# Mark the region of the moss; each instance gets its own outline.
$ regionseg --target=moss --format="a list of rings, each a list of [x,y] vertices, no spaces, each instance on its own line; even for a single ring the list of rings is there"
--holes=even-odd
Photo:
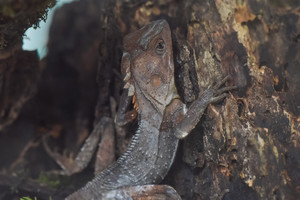
[[[60,186],[61,182],[59,178],[60,177],[54,176],[49,176],[43,172],[41,172],[37,180],[38,182],[43,183],[49,186],[57,188]]]
[[[50,8],[51,8],[56,4],[56,0],[45,0],[47,1],[39,0],[18,1],[16,0],[8,0],[0,2],[0,6],[0,50],[7,50],[12,48],[16,45],[21,43],[22,37],[27,29],[31,27],[37,28],[39,23],[41,20],[46,21],[48,12]]]

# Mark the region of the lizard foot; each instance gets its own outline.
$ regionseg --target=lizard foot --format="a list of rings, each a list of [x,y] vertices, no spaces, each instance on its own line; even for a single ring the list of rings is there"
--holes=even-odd
[[[72,154],[67,154],[67,153],[64,149],[63,154],[58,153],[58,151],[57,150],[53,150],[49,147],[48,142],[47,140],[49,136],[48,135],[44,135],[42,138],[42,143],[47,154],[63,169],[59,170],[52,170],[45,173],[50,174],[65,175],[69,175],[73,173],[70,173],[71,169],[73,168],[74,158]]]
[[[237,86],[232,86],[220,87],[223,85],[230,79],[230,75],[228,75],[222,80],[218,82],[212,87],[205,90],[202,98],[204,102],[205,100],[207,104],[216,103],[222,100],[229,95],[225,92],[228,92],[229,91],[237,88]]]
[[[170,186],[166,185],[145,185],[141,186],[131,186],[118,189],[110,191],[104,194],[104,200],[106,196],[111,198],[113,196],[117,199],[124,199],[143,200],[154,199],[175,200],[181,200],[181,198],[174,188]]]
[[[166,185],[144,185],[140,186],[128,186],[108,191],[101,194],[101,197],[98,195],[95,196],[94,194],[90,193],[84,196],[80,194],[75,193],[67,197],[66,200],[73,200],[102,199],[127,200],[146,200],[153,199],[174,200],[181,200],[180,196],[173,187]]]
[[[101,135],[105,138],[103,134],[110,134],[111,130],[114,131],[113,128],[113,121],[112,119],[107,117],[103,117],[95,126],[92,132],[89,136],[85,141],[80,151],[74,160],[74,157],[70,154],[69,156],[65,153],[62,155],[55,151],[52,151],[49,146],[47,142],[47,136],[43,137],[43,144],[44,148],[48,154],[50,156],[51,156],[62,169],[63,170],[58,170],[50,171],[49,173],[55,174],[66,175],[71,175],[75,173],[81,172],[82,170],[86,168],[86,167],[90,161],[96,149]]]

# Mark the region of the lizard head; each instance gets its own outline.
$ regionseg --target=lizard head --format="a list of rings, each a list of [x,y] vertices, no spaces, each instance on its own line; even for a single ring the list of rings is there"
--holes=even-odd
[[[141,95],[147,99],[160,113],[164,112],[165,108],[172,100],[178,96],[174,82],[174,69],[172,45],[171,32],[168,23],[164,20],[159,20],[151,23],[136,31],[125,36],[123,43],[125,52],[124,52],[122,60],[122,72],[125,84],[124,88],[128,88],[130,96],[133,96],[133,103],[139,112],[138,106],[141,102]]]

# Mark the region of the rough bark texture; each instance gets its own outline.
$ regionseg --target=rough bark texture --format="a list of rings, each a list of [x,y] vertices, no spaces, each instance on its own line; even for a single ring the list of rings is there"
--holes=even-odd
[[[61,149],[77,150],[92,127],[95,113],[95,121],[99,120],[103,115],[110,116],[110,108],[111,96],[118,102],[122,88],[122,81],[120,77],[120,64],[122,53],[122,38],[128,33],[156,19],[167,19],[173,32],[176,84],[183,101],[189,105],[202,90],[228,74],[232,76],[232,82],[239,87],[224,101],[219,104],[209,106],[205,116],[189,137],[181,143],[175,163],[163,183],[174,187],[183,199],[297,199],[299,195],[300,175],[299,169],[300,111],[300,2],[295,0],[285,1],[250,0],[236,1],[209,0],[205,1],[177,1],[173,0],[149,1],[139,1],[103,0],[101,1],[79,1],[63,7],[56,12],[50,35],[49,52],[37,95],[25,105],[18,119],[0,133],[1,169],[5,172],[14,172],[21,169],[30,168],[28,176],[36,178],[41,170],[47,170],[55,168],[54,162],[46,156],[39,143],[24,155],[19,152],[25,151],[26,144],[43,133],[50,132],[55,139],[52,145]],[[123,152],[132,132],[117,135],[117,155]],[[86,181],[75,177],[75,182],[81,185]],[[8,149],[16,149],[8,156],[6,145],[10,144]],[[6,187],[0,187],[1,192],[9,189]],[[88,170],[83,172],[92,178]]]

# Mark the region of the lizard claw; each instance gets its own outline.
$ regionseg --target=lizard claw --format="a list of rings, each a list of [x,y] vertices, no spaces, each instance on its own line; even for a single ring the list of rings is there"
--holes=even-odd
[[[228,75],[224,78],[213,87],[216,91],[217,90],[230,79],[230,77],[232,76]]]
[[[228,86],[217,90],[216,93],[217,95],[222,94],[225,92],[235,89],[237,89],[237,86]]]
[[[236,86],[228,86],[222,87],[222,85],[223,85],[229,80],[231,76],[229,75],[228,75],[220,81],[211,88],[207,90],[207,94],[211,94],[207,96],[208,102],[209,103],[215,103],[220,101],[228,96],[227,92],[231,90],[239,88]],[[212,95],[211,96],[211,97],[208,96]],[[205,94],[204,96],[206,96]]]

